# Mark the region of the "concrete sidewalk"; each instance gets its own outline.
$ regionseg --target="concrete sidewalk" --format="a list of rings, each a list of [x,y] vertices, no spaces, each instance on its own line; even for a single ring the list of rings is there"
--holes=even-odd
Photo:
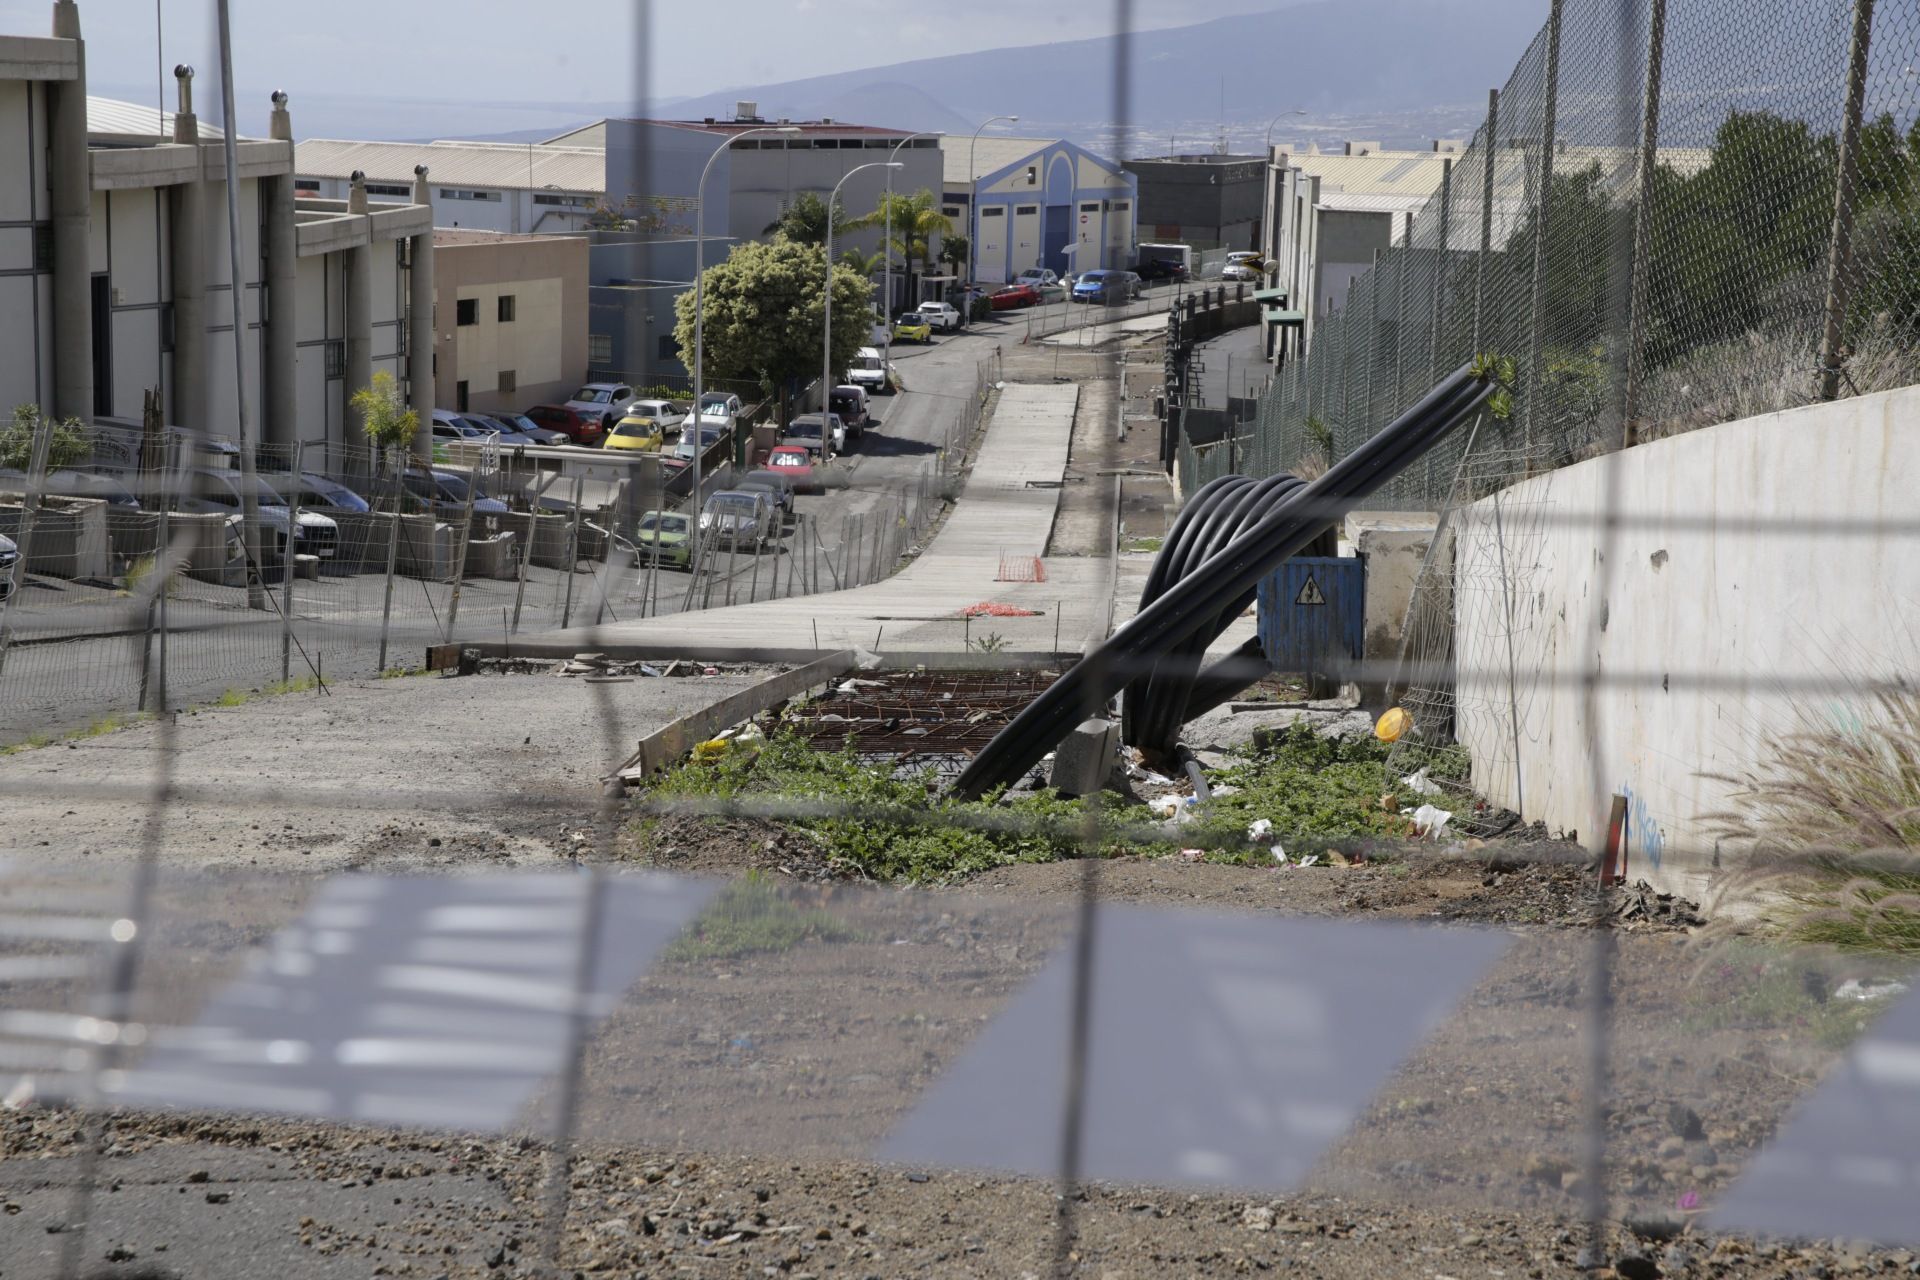
[[[1092,632],[1104,635],[1109,611],[1110,567],[1103,559],[1042,560],[1055,517],[1080,390],[1074,385],[1009,383],[1004,387],[964,492],[933,541],[911,565],[888,579],[859,588],[515,638],[515,652],[641,649],[696,657],[748,649],[786,652],[853,647],[881,651],[960,652],[986,639],[990,648],[1018,651],[1078,650]],[[1036,617],[963,619],[960,611],[981,602],[1036,611]],[[1046,581],[999,580],[1032,578],[1039,562]]]

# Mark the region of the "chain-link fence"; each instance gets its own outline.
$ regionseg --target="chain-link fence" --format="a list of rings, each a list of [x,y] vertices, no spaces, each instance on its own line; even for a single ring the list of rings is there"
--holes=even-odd
[[[1734,14],[1660,1],[1562,0],[1497,95],[1469,149],[1451,162],[1441,187],[1333,314],[1318,319],[1304,358],[1284,369],[1263,404],[1248,469],[1260,474],[1338,460],[1463,362],[1486,357],[1511,372],[1511,412],[1487,422],[1488,439],[1514,466],[1479,478],[1491,486],[1633,443],[1830,397],[1902,386],[1920,377],[1920,137],[1914,132],[1920,103],[1920,22],[1911,8],[1840,0],[1762,0]],[[1461,448],[1454,444],[1394,481],[1381,502],[1431,510],[1448,499]]]

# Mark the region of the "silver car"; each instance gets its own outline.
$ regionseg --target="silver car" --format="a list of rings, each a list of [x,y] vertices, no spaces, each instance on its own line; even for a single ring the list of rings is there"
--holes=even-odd
[[[700,515],[700,529],[703,535],[716,536],[734,547],[758,551],[773,537],[778,516],[768,494],[759,490],[725,490],[712,494]]]
[[[0,602],[5,602],[11,598],[15,589],[15,568],[19,558],[18,547],[12,539],[4,535],[0,535]]]

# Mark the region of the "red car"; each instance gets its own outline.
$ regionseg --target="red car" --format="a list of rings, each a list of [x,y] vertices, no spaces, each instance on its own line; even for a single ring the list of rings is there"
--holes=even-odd
[[[560,432],[579,446],[598,446],[604,439],[607,430],[600,420],[564,406],[552,405],[536,405],[525,410],[523,416],[529,418],[539,427]]]
[[[812,455],[808,449],[802,446],[781,445],[774,448],[769,455],[765,466],[787,479],[796,493],[823,493],[823,486],[816,475]]]
[[[1015,284],[1001,289],[993,293],[990,298],[991,309],[995,311],[1014,309],[1037,305],[1041,302],[1040,294],[1034,286],[1027,284]]]

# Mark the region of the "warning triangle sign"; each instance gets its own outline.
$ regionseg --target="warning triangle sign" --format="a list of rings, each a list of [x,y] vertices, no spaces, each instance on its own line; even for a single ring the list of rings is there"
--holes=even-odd
[[[1293,602],[1297,606],[1322,606],[1326,605],[1326,600],[1314,577],[1310,574]]]

